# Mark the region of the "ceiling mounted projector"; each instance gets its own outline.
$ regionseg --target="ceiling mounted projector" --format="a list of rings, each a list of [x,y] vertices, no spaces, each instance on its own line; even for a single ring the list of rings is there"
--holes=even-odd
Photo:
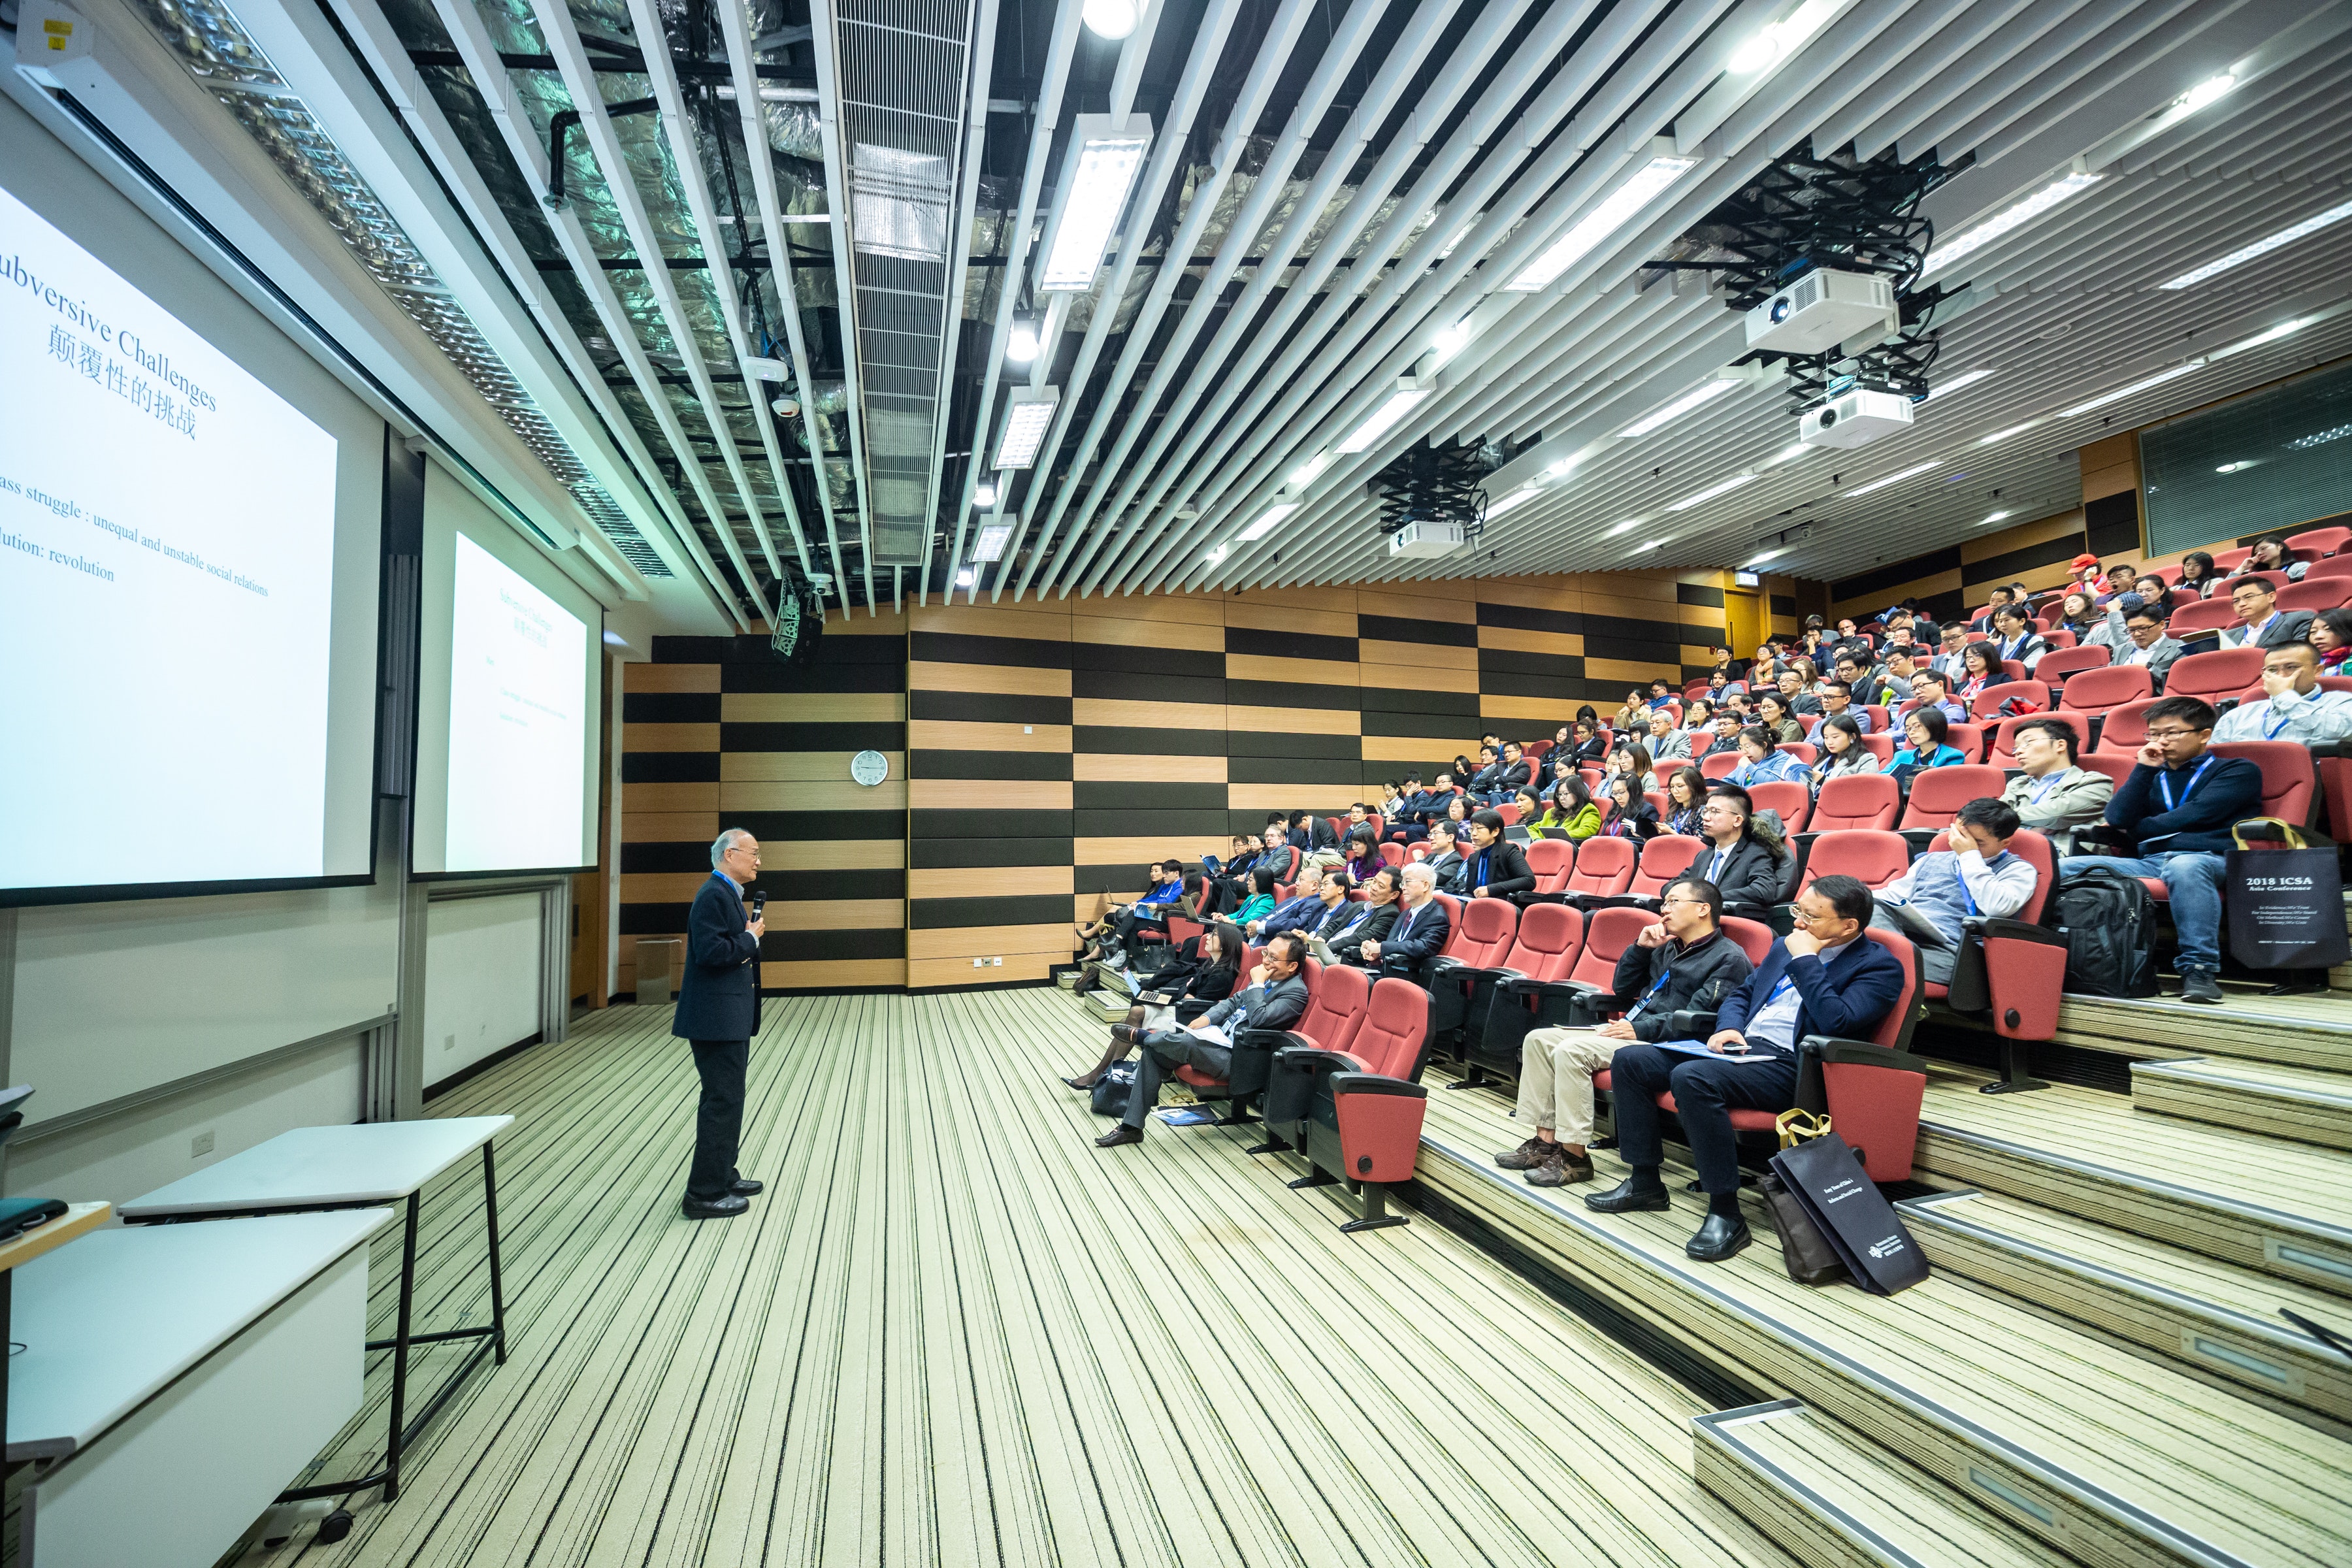
[[[1392,558],[1431,558],[1445,556],[1463,549],[1466,542],[1463,524],[1457,521],[1420,521],[1408,523],[1389,535],[1388,553]]]
[[[1821,268],[1806,275],[1746,312],[1746,340],[1748,349],[1801,356],[1817,354],[1853,338],[1897,331],[1901,324],[1891,285],[1885,277]]]
[[[1806,445],[1841,448],[1857,447],[1912,426],[1912,405],[1909,400],[1895,394],[1856,388],[1805,411],[1801,417],[1800,438]]]

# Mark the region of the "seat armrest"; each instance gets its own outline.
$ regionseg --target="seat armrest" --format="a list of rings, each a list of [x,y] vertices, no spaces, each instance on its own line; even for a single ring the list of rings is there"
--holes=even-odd
[[[1404,1098],[1427,1099],[1427,1087],[1406,1079],[1364,1071],[1343,1071],[1335,1073],[1330,1082],[1334,1098],[1365,1094]]]
[[[1521,976],[1508,983],[1507,989],[1512,994],[1525,996],[1566,997],[1609,994],[1604,988],[1581,982],[1563,981],[1538,981]]]
[[[1326,1049],[1317,1046],[1308,1045],[1286,1047],[1275,1053],[1276,1063],[1286,1070],[1298,1071],[1328,1067],[1343,1071],[1368,1071],[1369,1064],[1347,1052]]]
[[[1877,1045],[1874,1042],[1813,1035],[1803,1037],[1799,1049],[1811,1050],[1824,1065],[1853,1065],[1895,1069],[1926,1076],[1928,1064],[1925,1058]]]
[[[1667,1037],[1676,1039],[1706,1039],[1717,1031],[1718,1013],[1713,1010],[1703,1011],[1685,1009],[1676,1011],[1670,1015],[1667,1026]]]
[[[1990,940],[2012,941],[2065,948],[2068,944],[2066,939],[2059,933],[2042,926],[2009,919],[1978,916],[1964,919],[1964,930]]]

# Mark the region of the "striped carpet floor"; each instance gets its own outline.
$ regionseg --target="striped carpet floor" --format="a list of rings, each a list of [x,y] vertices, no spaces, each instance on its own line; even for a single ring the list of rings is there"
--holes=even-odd
[[[1226,1130],[1151,1128],[1144,1146],[1101,1152],[1088,1140],[1104,1126],[1049,1075],[1087,1066],[1105,1037],[1057,990],[929,996],[862,995],[771,1001],[752,1059],[743,1167],[770,1184],[746,1219],[689,1224],[676,1210],[690,1145],[694,1073],[663,1009],[614,1008],[442,1097],[433,1115],[516,1114],[499,1148],[512,1353],[507,1366],[477,1376],[411,1457],[398,1502],[364,1499],[347,1541],[321,1546],[310,1527],[239,1562],[367,1565],[988,1563],[1605,1564],[1785,1563],[1780,1550],[1693,1483],[1689,1426],[1700,1401],[1434,1223],[1345,1237],[1329,1199],[1281,1185],[1291,1173]],[[484,1321],[478,1179],[457,1174],[427,1191],[419,1326]],[[367,1407],[318,1468],[346,1474],[372,1464],[389,1372],[374,1366]],[[388,1332],[398,1259],[393,1226],[373,1254],[374,1332]],[[424,1389],[455,1353],[425,1356]]]

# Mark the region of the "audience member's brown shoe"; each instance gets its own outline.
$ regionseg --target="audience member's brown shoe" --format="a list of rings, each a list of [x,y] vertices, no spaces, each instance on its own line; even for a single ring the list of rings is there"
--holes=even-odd
[[[1550,1156],[1528,1170],[1526,1179],[1530,1186],[1553,1187],[1591,1181],[1594,1174],[1594,1167],[1589,1156],[1570,1157],[1564,1145],[1556,1142],[1545,1146]]]
[[[1495,1161],[1498,1167],[1507,1170],[1522,1171],[1535,1168],[1544,1158],[1544,1151],[1558,1148],[1557,1144],[1548,1143],[1536,1137],[1530,1137],[1515,1150],[1496,1154]]]

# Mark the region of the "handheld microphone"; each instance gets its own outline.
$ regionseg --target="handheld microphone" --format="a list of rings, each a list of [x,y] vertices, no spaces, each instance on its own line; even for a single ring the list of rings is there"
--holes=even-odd
[[[755,922],[762,918],[766,898],[764,892],[755,892],[752,900],[751,915]]]

